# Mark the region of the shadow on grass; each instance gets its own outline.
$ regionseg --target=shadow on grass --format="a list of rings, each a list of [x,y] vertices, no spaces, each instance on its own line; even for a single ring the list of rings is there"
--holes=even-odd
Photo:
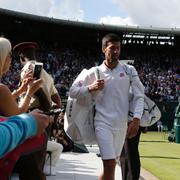
[[[170,143],[168,141],[164,140],[159,141],[157,140],[158,141],[154,140],[142,140],[139,142],[151,142],[164,143]]]
[[[176,157],[167,157],[163,156],[165,157],[161,156],[139,156],[142,158],[154,158],[167,159],[180,159],[180,158]]]

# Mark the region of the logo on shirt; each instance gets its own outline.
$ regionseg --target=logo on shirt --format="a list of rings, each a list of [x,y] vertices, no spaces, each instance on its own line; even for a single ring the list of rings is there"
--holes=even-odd
[[[83,81],[79,81],[78,84],[79,88],[80,86],[81,88]]]
[[[125,75],[122,71],[120,74],[120,77],[124,77]]]

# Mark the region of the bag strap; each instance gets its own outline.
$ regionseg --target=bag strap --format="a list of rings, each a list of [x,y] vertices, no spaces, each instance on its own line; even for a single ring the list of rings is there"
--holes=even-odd
[[[94,73],[97,81],[98,80],[100,79],[100,70],[98,66],[96,68],[95,66]]]
[[[129,67],[125,62],[123,65],[124,72],[125,70],[126,75],[128,75],[130,80],[130,85],[132,82],[132,75],[133,77],[131,69]]]

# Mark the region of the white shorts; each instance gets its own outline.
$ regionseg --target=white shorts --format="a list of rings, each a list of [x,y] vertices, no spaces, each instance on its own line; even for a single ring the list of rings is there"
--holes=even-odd
[[[124,126],[122,129],[118,130],[113,130],[110,128],[106,126],[104,127],[101,126],[100,128],[99,126],[95,128],[96,137],[97,139],[97,143],[98,143],[101,156],[102,159],[105,160],[111,159],[115,159],[119,157],[123,147],[127,130],[127,126]]]

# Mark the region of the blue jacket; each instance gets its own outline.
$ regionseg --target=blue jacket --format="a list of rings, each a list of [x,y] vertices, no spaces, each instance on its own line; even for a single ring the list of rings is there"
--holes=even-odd
[[[6,120],[2,122],[0,122],[0,158],[1,158],[8,152],[12,150],[20,144],[25,140],[30,137],[36,134],[37,130],[37,125],[36,121],[32,115],[24,113],[22,114],[10,117]]]

